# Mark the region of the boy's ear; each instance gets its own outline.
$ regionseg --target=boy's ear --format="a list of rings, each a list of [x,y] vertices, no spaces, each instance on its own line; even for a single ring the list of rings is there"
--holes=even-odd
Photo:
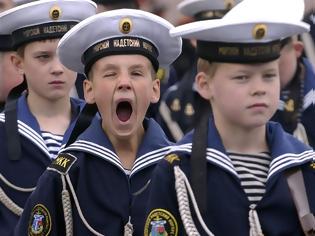
[[[91,104],[95,103],[95,98],[93,88],[93,84],[89,79],[85,79],[83,82],[84,98],[87,103]]]
[[[23,75],[24,73],[24,63],[23,65],[24,61],[23,58],[16,53],[17,52],[14,52],[10,53],[10,60],[11,62],[14,66],[20,75]]]
[[[295,41],[293,45],[294,48],[297,56],[297,58],[301,57],[304,49],[304,45],[303,42],[299,41]]]
[[[196,76],[195,78],[195,82],[196,84],[197,90],[202,97],[207,100],[210,100],[211,96],[211,86],[210,82],[211,82],[208,75],[207,74],[203,72],[199,72]]]
[[[157,103],[159,101],[160,97],[160,79],[156,78],[157,79],[153,80],[152,90],[151,103]]]

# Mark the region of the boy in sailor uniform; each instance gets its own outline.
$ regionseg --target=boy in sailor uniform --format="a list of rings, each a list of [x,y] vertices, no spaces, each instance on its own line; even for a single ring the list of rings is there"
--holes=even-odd
[[[302,41],[298,39],[298,36],[294,36],[283,39],[281,44],[282,48],[279,62],[280,70],[280,80],[281,90],[279,107],[272,120],[278,121],[286,131],[293,134],[301,140],[314,148],[315,146],[315,128],[314,124],[315,114],[315,72],[313,66],[307,57],[302,56],[304,45]]]
[[[203,112],[209,112],[208,110],[204,111],[203,108],[209,109],[208,101],[202,98],[196,90],[194,80],[196,74],[197,54],[190,52],[195,49],[190,39],[183,39],[183,49],[182,58],[187,54],[188,59],[181,59],[185,61],[189,61],[189,67],[185,67],[186,72],[184,74],[177,83],[167,89],[161,98],[159,108],[159,112],[156,116],[156,119],[170,139],[174,141],[177,141],[183,137],[183,135],[192,130],[199,122],[200,114]],[[177,9],[184,15],[191,17],[195,20],[215,19],[220,18],[233,7],[240,2],[240,0],[236,1],[214,0],[184,0],[178,4]],[[188,52],[184,51],[188,47]]]
[[[76,141],[66,148],[62,152],[42,176],[39,181],[36,189],[29,200],[19,223],[16,228],[15,235],[36,235],[41,229],[37,223],[39,213],[43,218],[42,223],[50,235],[142,235],[143,231],[145,208],[150,187],[151,174],[156,165],[170,149],[171,144],[158,124],[152,119],[144,118],[150,103],[158,102],[160,88],[159,81],[156,76],[156,72],[160,66],[166,66],[173,62],[181,52],[181,37],[170,37],[169,32],[173,27],[169,22],[153,14],[139,10],[129,9],[123,9],[104,12],[91,17],[72,28],[59,43],[58,51],[61,62],[70,69],[87,75],[88,79],[84,83],[85,99],[90,104],[96,104],[99,114],[92,122],[90,126],[78,137]]]
[[[303,4],[298,1],[291,1],[280,7],[277,1],[244,0],[236,6],[221,19],[195,22],[177,27],[170,32],[172,36],[197,39],[198,69],[196,80],[199,93],[210,102],[213,113],[209,118],[203,119],[193,132],[186,135],[157,166],[152,176],[151,188],[144,231],[144,235],[187,235],[246,236],[315,235],[315,191],[314,187],[315,175],[314,151],[282,129],[280,124],[269,121],[278,106],[280,87],[279,71],[280,39],[308,31],[309,25],[302,21]]]
[[[38,178],[56,156],[61,146],[66,143],[75,121],[83,105],[84,101],[69,98],[69,92],[75,81],[76,72],[71,71],[61,64],[56,53],[58,42],[63,35],[72,27],[80,21],[96,13],[96,5],[93,1],[77,0],[66,0],[62,1],[50,0],[43,0],[21,5],[1,13],[0,18],[0,35],[11,35],[13,42],[13,46],[17,53],[11,55],[11,60],[19,72],[24,78],[24,82],[11,90],[7,99],[4,112],[0,114],[0,229],[0,235],[9,235],[15,226],[22,211],[27,198],[35,188]]]

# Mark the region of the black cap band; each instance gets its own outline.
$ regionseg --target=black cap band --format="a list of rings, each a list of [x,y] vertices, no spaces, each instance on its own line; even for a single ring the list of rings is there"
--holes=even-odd
[[[202,20],[215,19],[219,19],[223,17],[228,11],[229,10],[210,10],[206,11],[203,11],[198,13],[194,15],[195,20],[197,21]]]
[[[11,35],[0,35],[0,51],[12,51],[13,49],[12,44],[12,40]]]
[[[74,22],[70,21],[72,22],[51,22],[39,25],[22,28],[17,30],[12,33],[13,45],[14,48],[16,49],[22,45],[23,44],[28,43],[34,41],[43,40],[47,39],[60,38],[66,33],[75,25],[79,22]]]
[[[264,43],[235,43],[215,42],[201,41],[197,41],[197,53],[199,57],[209,61],[233,63],[259,63],[271,61],[277,59],[280,55],[281,45],[280,40]]]
[[[92,46],[85,51],[82,57],[82,62],[85,66],[85,74],[88,74],[89,70],[90,70],[92,65],[99,59],[103,57],[111,55],[134,54],[139,54],[144,56],[148,58],[151,62],[155,70],[157,71],[159,67],[159,63],[157,59],[159,54],[155,46],[149,41],[142,38],[134,37],[127,37],[126,36],[122,37],[110,38],[97,43]]]

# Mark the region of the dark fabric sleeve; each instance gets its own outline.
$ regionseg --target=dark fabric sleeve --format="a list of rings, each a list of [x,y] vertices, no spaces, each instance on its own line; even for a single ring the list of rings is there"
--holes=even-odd
[[[162,160],[156,168],[152,175],[151,188],[146,211],[146,220],[144,230],[144,236],[157,235],[158,232],[163,233],[165,229],[168,235],[183,235],[181,221],[179,213],[175,187],[174,172],[173,166],[166,160]]]
[[[65,229],[64,216],[63,212],[61,194],[62,190],[62,186],[61,175],[54,171],[46,170],[39,180],[36,189],[27,200],[23,213],[14,231],[13,235],[17,236],[26,235],[47,235],[52,236],[65,235]]]

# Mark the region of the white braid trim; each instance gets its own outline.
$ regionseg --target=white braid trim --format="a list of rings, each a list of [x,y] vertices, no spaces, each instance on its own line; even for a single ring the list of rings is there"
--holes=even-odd
[[[88,223],[83,215],[82,211],[81,210],[79,202],[74,190],[73,186],[70,179],[69,175],[67,173],[66,178],[67,182],[70,188],[71,193],[72,195],[77,209],[80,217],[82,221],[89,231],[93,234],[97,236],[106,236],[102,234],[93,229]]]
[[[24,192],[33,192],[35,189],[35,187],[31,188],[25,188],[19,187],[15,185],[10,182],[1,174],[0,175],[0,179],[7,185],[11,188],[17,191]]]
[[[191,214],[188,197],[187,190],[188,188],[189,195],[193,204],[193,206],[200,224],[205,232],[210,236],[214,236],[214,235],[207,227],[201,216],[195,197],[189,182],[184,172],[177,166],[174,167],[175,182],[175,186],[181,218],[183,222],[184,227],[188,236],[200,236],[200,235],[193,221]]]
[[[302,123],[298,123],[296,128],[293,133],[293,136],[300,140],[302,142],[308,145],[309,145],[309,143],[307,135],[305,128]]]
[[[66,236],[73,236],[73,224],[72,209],[70,195],[67,189],[66,188],[66,181],[64,175],[61,175],[62,182],[63,186],[62,195],[62,202],[64,214],[65,223],[66,231]]]
[[[23,211],[23,208],[22,208],[16,204],[13,200],[9,198],[2,188],[0,186],[0,202],[2,202],[5,207],[6,207],[15,214],[19,216],[21,216]],[[1,174],[0,173],[0,178],[6,185],[15,190],[21,192],[32,192],[35,190],[35,186],[34,188],[25,188],[19,187],[10,182]]]
[[[253,205],[250,205],[249,216],[250,232],[250,236],[264,236],[263,232],[262,231],[258,215],[256,209],[255,210],[256,205],[255,204],[251,204]]]
[[[133,225],[131,223],[131,218],[129,215],[129,219],[127,223],[124,227],[124,236],[132,236],[133,234]]]
[[[23,208],[20,207],[11,200],[5,193],[1,187],[0,188],[0,202],[2,202],[5,207],[6,207],[15,214],[19,216],[21,216],[23,211]]]

